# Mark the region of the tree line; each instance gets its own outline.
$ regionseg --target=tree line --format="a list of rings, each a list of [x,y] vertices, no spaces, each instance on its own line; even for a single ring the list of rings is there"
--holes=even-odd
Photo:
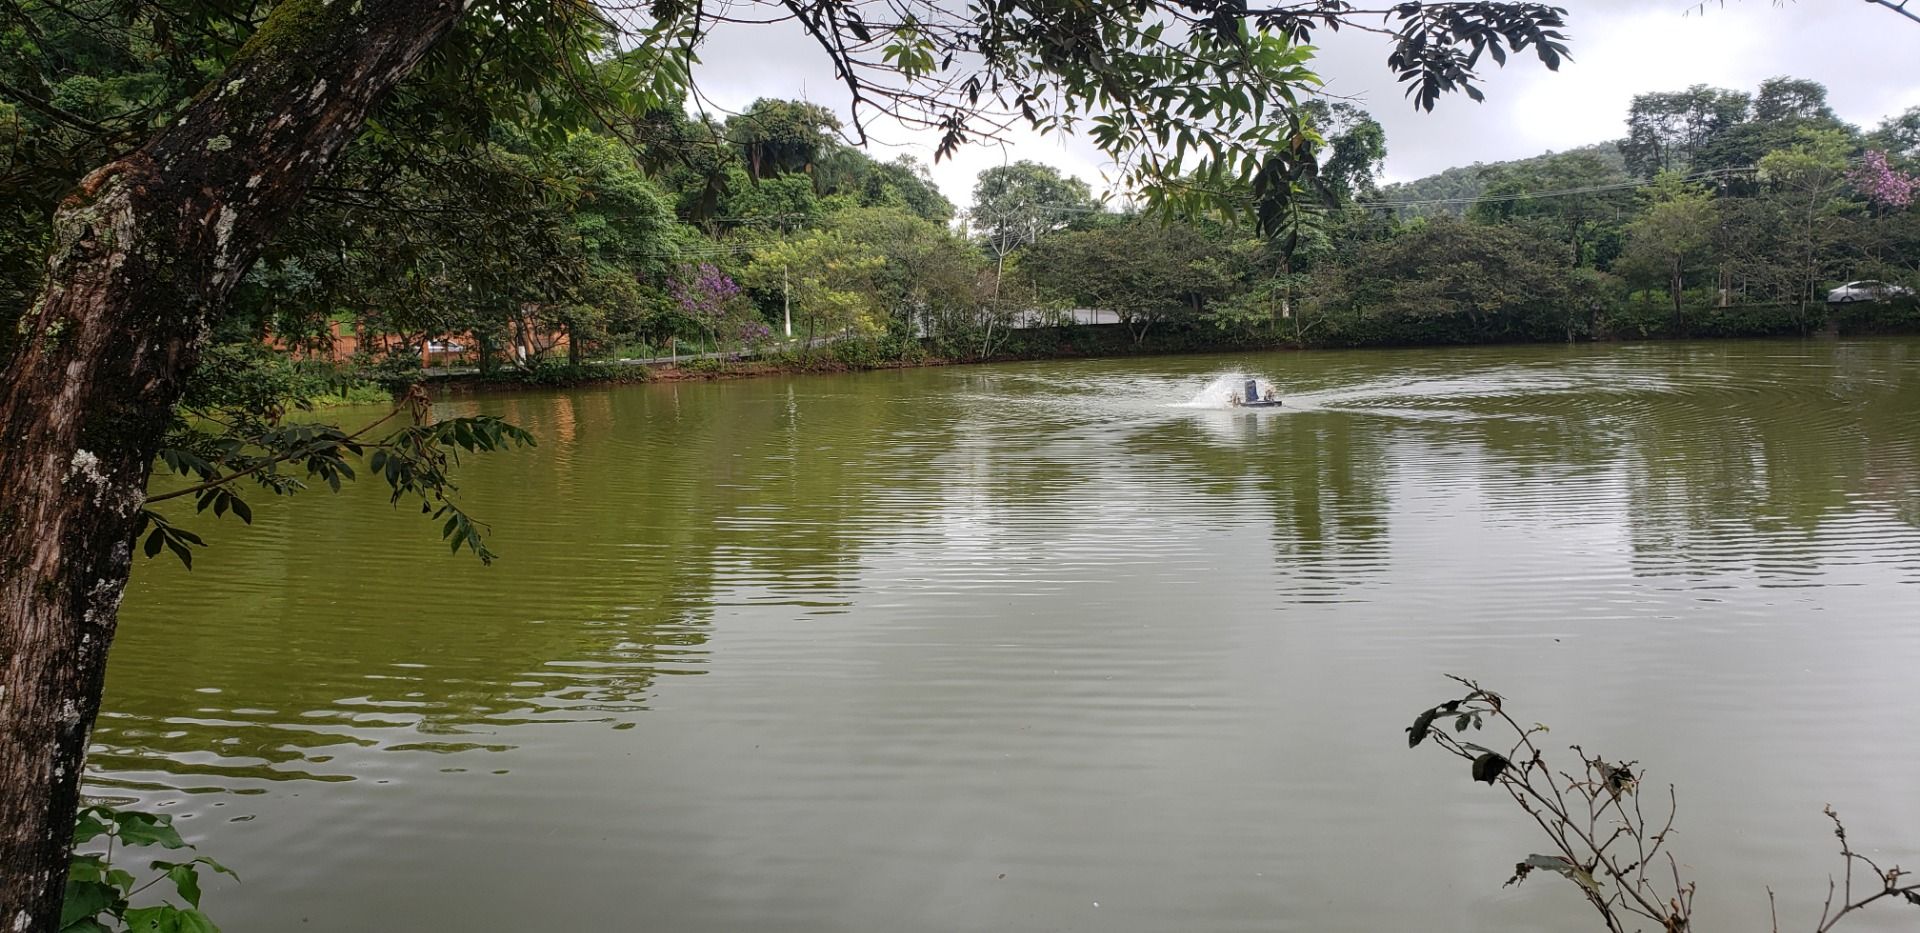
[[[1920,212],[1912,208],[1920,168],[1920,108],[1909,108],[1866,132],[1835,117],[1819,82],[1776,77],[1750,93],[1705,87],[1635,97],[1620,141],[1513,162],[1451,170],[1418,182],[1382,187],[1372,183],[1386,148],[1378,127],[1359,112],[1329,129],[1322,173],[1335,183],[1290,250],[1245,228],[1192,217],[1169,225],[1122,216],[1096,216],[1037,241],[1019,257],[1041,300],[1115,309],[1142,338],[1156,327],[1232,345],[1344,346],[1801,334],[1827,327],[1911,330],[1920,326],[1911,298],[1826,307],[1828,289],[1851,279],[1920,287]]]
[[[927,355],[963,359],[1046,352],[1056,336],[1030,330],[1084,308],[1114,314],[1129,339],[1104,349],[1357,345],[1805,332],[1826,324],[1823,290],[1843,279],[1912,280],[1920,236],[1908,174],[1920,159],[1920,107],[1864,132],[1835,117],[1818,82],[1777,77],[1751,93],[1702,86],[1636,97],[1618,142],[1381,187],[1386,134],[1370,115],[1351,104],[1306,100],[1291,118],[1318,142],[1284,224],[1254,225],[1262,196],[1251,178],[1180,177],[1183,189],[1213,192],[1172,215],[1096,199],[1088,182],[1027,161],[983,171],[969,204],[955,208],[911,155],[882,162],[848,142],[839,116],[808,101],[762,100],[726,118],[689,112],[683,95],[650,96],[615,59],[574,75],[574,91],[541,106],[578,111],[570,128],[509,117],[505,104],[461,102],[451,130],[417,131],[445,101],[420,99],[353,141],[233,289],[213,329],[200,382],[319,386],[262,343],[320,346],[344,323],[380,345],[419,347],[439,335],[460,334],[485,367],[536,367],[500,348],[566,344],[566,359],[768,349],[849,338],[838,353],[859,360]],[[10,223],[0,235],[0,300],[22,309],[38,288],[56,201],[111,144],[114,129],[203,81],[182,38],[140,29],[105,30],[47,8],[9,35],[5,88],[44,87],[0,98]],[[411,355],[357,369],[410,379]]]

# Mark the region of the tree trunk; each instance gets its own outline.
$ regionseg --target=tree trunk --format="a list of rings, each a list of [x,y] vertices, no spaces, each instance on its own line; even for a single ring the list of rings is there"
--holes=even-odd
[[[1672,303],[1674,336],[1680,336],[1684,330],[1683,308],[1682,301],[1684,290],[1684,283],[1681,259],[1675,258],[1671,263],[1669,289]]]
[[[1800,290],[1798,314],[1800,329],[1803,336],[1809,333],[1809,309],[1817,287],[1816,268],[1815,225],[1817,201],[1810,201],[1807,212],[1805,228],[1806,262],[1803,270],[1804,284]]]
[[[1281,264],[1281,274],[1283,278],[1283,295],[1279,308],[1279,316],[1283,319],[1292,317],[1292,311],[1291,298],[1292,294],[1291,263],[1292,257],[1291,254],[1282,257]]]
[[[456,0],[282,0],[224,74],[142,148],[91,173],[56,211],[45,287],[23,321],[0,390],[0,710],[0,920],[7,932],[54,930],[58,926],[78,789],[150,469],[184,382],[225,298],[314,180],[358,131],[378,98],[411,71],[461,14]]]

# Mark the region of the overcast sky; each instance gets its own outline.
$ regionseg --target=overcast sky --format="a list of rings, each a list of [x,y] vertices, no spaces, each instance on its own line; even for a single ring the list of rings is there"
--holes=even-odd
[[[1523,157],[1620,137],[1630,99],[1639,92],[1677,90],[1698,83],[1749,90],[1775,74],[1811,78],[1828,85],[1832,105],[1843,118],[1869,128],[1886,115],[1920,104],[1920,25],[1862,0],[1731,0],[1700,15],[1678,0],[1565,0],[1574,61],[1551,73],[1530,56],[1510,58],[1507,69],[1486,72],[1486,101],[1477,105],[1462,95],[1445,96],[1433,113],[1415,113],[1383,63],[1389,50],[1384,38],[1348,32],[1323,35],[1315,65],[1331,92],[1356,98],[1385,126],[1388,142],[1387,179],[1408,181],[1456,165]],[[845,113],[845,95],[818,49],[788,24],[722,29],[702,49],[697,81],[703,93],[718,106],[739,110],[758,97],[807,98]],[[981,169],[1024,158],[1054,164],[1100,188],[1110,164],[1085,140],[1019,134],[1008,146],[977,144],[932,169],[946,195],[963,209],[970,201],[974,177]],[[932,163],[934,135],[879,125],[869,152],[884,160],[904,151]]]

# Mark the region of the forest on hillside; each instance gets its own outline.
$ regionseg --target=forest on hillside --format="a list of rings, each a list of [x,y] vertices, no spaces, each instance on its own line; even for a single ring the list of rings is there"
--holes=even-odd
[[[1461,217],[1466,215],[1471,204],[1485,193],[1490,184],[1508,176],[1528,177],[1567,157],[1593,157],[1607,174],[1626,172],[1626,164],[1619,139],[1570,149],[1561,153],[1550,152],[1528,158],[1452,167],[1412,181],[1386,184],[1379,188],[1378,201],[1393,203],[1398,219],[1443,215]]]

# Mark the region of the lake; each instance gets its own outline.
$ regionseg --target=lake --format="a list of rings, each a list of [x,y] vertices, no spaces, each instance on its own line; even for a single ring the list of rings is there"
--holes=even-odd
[[[1522,813],[1433,747],[1408,750],[1403,729],[1462,673],[1502,692],[1517,718],[1551,725],[1545,744],[1640,761],[1681,803],[1673,847],[1696,880],[1702,928],[1766,930],[1768,884],[1780,894],[1782,929],[1811,928],[1838,857],[1821,805],[1838,807],[1862,852],[1920,868],[1920,341],[1880,340],[1322,352],[1058,362],[594,389],[454,400],[441,413],[494,412],[532,429],[541,446],[463,465],[462,502],[491,525],[496,565],[448,555],[435,527],[373,486],[255,503],[255,525],[188,519],[212,541],[189,574],[169,558],[140,564],[128,591],[93,756],[90,790],[176,813],[182,832],[245,879],[209,882],[206,908],[227,930],[1092,931],[1585,931],[1599,928],[1574,887],[1549,874],[1503,889],[1516,860],[1546,847]],[[1289,404],[1279,412],[1225,409],[1221,388],[1242,373],[1274,381]],[[1913,930],[1913,908],[1885,906],[1844,930]]]

